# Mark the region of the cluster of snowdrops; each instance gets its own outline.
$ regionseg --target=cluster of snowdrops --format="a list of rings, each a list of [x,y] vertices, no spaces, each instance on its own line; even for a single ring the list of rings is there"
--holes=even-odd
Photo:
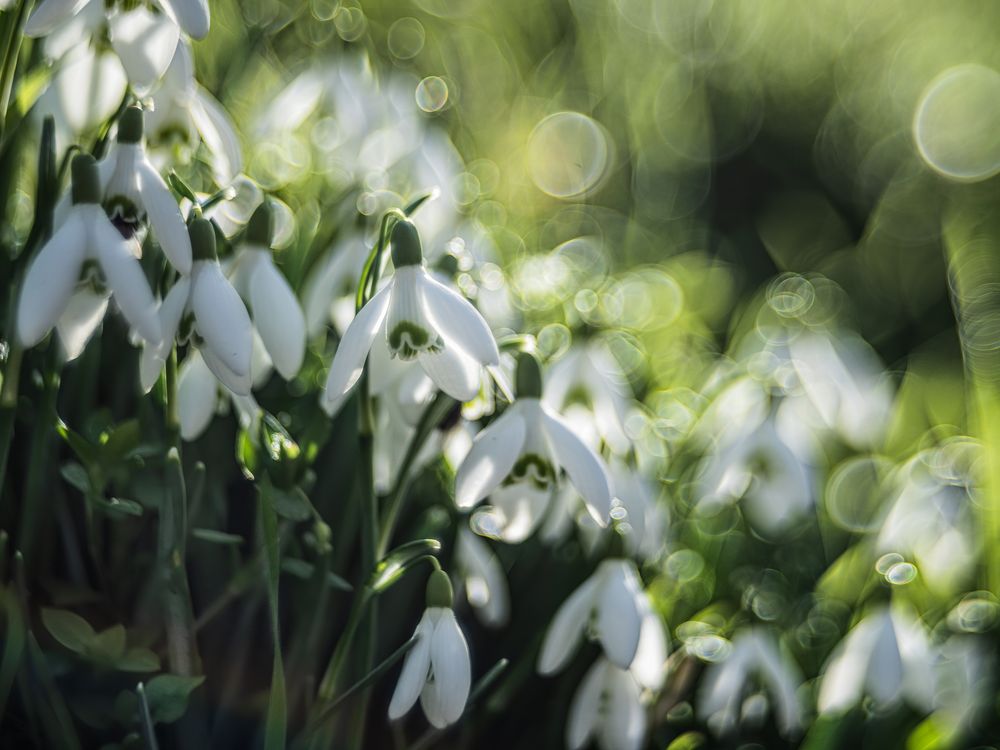
[[[338,341],[318,400],[332,418],[357,397],[374,438],[374,489],[382,491],[442,454],[454,470],[454,501],[466,518],[456,537],[455,570],[445,572],[432,558],[425,605],[386,712],[397,720],[419,701],[429,723],[441,729],[462,719],[475,673],[459,615],[469,608],[490,628],[524,617],[492,545],[517,545],[535,536],[556,547],[573,535],[583,540],[592,574],[557,608],[537,653],[509,654],[512,660],[532,659],[541,675],[559,675],[589,640],[599,651],[576,690],[564,727],[568,747],[642,748],[651,726],[682,717],[684,706],[720,737],[770,722],[789,740],[803,735],[815,715],[837,715],[860,705],[874,716],[905,703],[956,741],[975,724],[990,673],[981,636],[997,606],[973,587],[979,554],[974,513],[981,451],[973,439],[952,435],[927,445],[899,464],[874,458],[891,421],[896,387],[864,341],[808,313],[813,280],[787,276],[771,285],[759,323],[716,363],[700,388],[660,392],[656,409],[634,399],[632,383],[602,335],[584,336],[554,352],[541,352],[530,335],[515,335],[520,318],[485,227],[464,216],[454,187],[463,164],[449,141],[414,105],[405,81],[382,80],[353,58],[298,77],[244,138],[276,143],[306,118],[325,110],[340,127],[319,162],[362,190],[363,228],[347,230],[313,266],[299,298],[273,253],[296,218],[243,173],[239,139],[223,108],[194,81],[190,40],[208,33],[208,5],[197,0],[169,0],[156,5],[44,1],[27,21],[26,33],[45,37],[45,54],[63,63],[37,107],[54,118],[57,141],[65,145],[107,122],[100,153],[72,155],[68,183],[54,210],[53,232],[27,266],[17,306],[17,338],[23,347],[35,346],[54,330],[66,362],[79,357],[111,308],[122,314],[141,353],[140,388],[150,392],[181,353],[174,404],[180,437],[193,441],[228,407],[251,434],[264,416],[253,392],[273,377],[295,380],[311,343],[336,333]],[[745,542],[768,550],[819,530],[818,514],[859,543],[818,540],[851,552],[849,576],[867,581],[845,613],[820,595],[790,616],[778,565],[743,566],[733,586],[744,594],[735,611],[715,607],[687,591],[707,563],[704,550],[739,529]],[[412,461],[402,456],[440,392],[462,406],[463,419],[430,431]],[[207,164],[217,192],[198,194],[170,173],[196,156]],[[150,286],[140,258],[161,251],[161,284]],[[99,80],[100,96],[84,105],[76,101],[82,79]],[[849,498],[864,491],[880,493],[881,502],[858,511]],[[822,639],[828,655],[818,664],[799,658]],[[945,604],[931,622],[927,599]],[[685,663],[702,665],[695,685]]]

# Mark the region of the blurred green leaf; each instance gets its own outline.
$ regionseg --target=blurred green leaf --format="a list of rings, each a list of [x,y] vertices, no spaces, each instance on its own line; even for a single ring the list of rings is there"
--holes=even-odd
[[[87,621],[75,613],[65,610],[49,608],[43,608],[41,614],[42,621],[48,631],[60,644],[77,653],[84,653],[96,638],[96,633]]]
[[[315,567],[312,563],[299,559],[286,558],[281,561],[281,569],[282,571],[302,580],[308,580],[314,575]],[[326,579],[328,584],[335,589],[348,592],[353,590],[353,586],[348,581],[328,570]]]
[[[126,632],[123,625],[117,624],[97,634],[91,643],[89,651],[90,655],[96,658],[113,662],[118,660],[124,655],[126,643]]]
[[[89,493],[91,489],[90,478],[86,469],[80,464],[73,461],[69,461],[60,467],[60,473],[64,480],[84,494]]]
[[[181,718],[186,711],[191,693],[205,681],[204,676],[184,676],[169,674],[155,676],[145,684],[145,696],[153,723],[171,723]]]
[[[371,589],[376,592],[381,592],[392,586],[406,571],[425,556],[435,554],[442,548],[439,541],[435,539],[421,539],[402,545],[389,553],[377,566],[370,583]]]
[[[159,670],[161,666],[160,658],[152,651],[147,648],[141,647],[132,647],[127,650],[122,657],[118,659],[115,665],[117,669],[127,672],[151,672]]]
[[[194,528],[191,532],[193,538],[209,543],[214,544],[228,546],[237,546],[242,545],[245,541],[243,537],[238,535],[205,528]]]

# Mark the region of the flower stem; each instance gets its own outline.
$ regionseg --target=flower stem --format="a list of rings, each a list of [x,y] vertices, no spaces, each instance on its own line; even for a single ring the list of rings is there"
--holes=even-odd
[[[33,0],[21,0],[18,5],[6,38],[2,66],[0,66],[0,140],[5,132],[15,72],[22,42],[24,38],[23,31],[28,14],[33,4]]]

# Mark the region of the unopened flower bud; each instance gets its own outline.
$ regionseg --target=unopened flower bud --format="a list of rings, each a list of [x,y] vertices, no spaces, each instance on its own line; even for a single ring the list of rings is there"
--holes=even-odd
[[[135,144],[142,142],[144,127],[144,113],[138,106],[130,106],[124,112],[118,124],[117,142],[121,144]]]
[[[270,202],[265,199],[257,208],[252,215],[247,225],[246,232],[246,241],[250,244],[268,248],[272,245],[274,233],[274,212]]]

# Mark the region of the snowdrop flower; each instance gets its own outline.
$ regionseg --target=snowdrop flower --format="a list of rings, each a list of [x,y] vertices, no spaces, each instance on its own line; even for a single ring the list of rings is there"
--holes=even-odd
[[[17,318],[18,337],[24,347],[34,346],[51,330],[69,304],[74,291],[80,283],[93,286],[98,294],[107,285],[129,323],[144,340],[155,346],[160,345],[162,333],[154,299],[136,255],[139,249],[134,242],[121,236],[100,206],[100,184],[96,163],[89,154],[75,156],[72,163],[72,204],[63,223],[31,262],[21,289]]]
[[[538,672],[548,676],[563,668],[575,652],[585,633],[599,641],[608,659],[623,670],[632,666],[638,654],[642,653],[640,669],[644,675],[651,675],[646,681],[655,685],[655,675],[661,671],[666,654],[661,624],[643,589],[634,563],[621,557],[603,560],[594,573],[569,596],[556,613],[545,636],[538,659]],[[660,661],[656,664],[655,654],[661,654]]]
[[[110,13],[116,6],[103,0],[43,0],[33,11],[25,26],[25,35],[31,37],[45,36],[59,29],[80,14],[89,11],[92,7],[107,8]],[[210,18],[207,0],[156,0],[156,5],[190,36],[196,39],[202,39],[208,34]]]
[[[116,143],[98,164],[105,210],[124,236],[132,237],[146,220],[154,231],[158,243],[173,266],[183,275],[190,274],[192,264],[191,245],[186,226],[179,207],[164,180],[148,160],[143,144],[144,114],[140,108],[134,106],[127,108],[118,124]]]
[[[392,259],[396,270],[390,282],[373,296],[348,327],[334,357],[327,379],[322,407],[332,416],[340,409],[359,380],[376,336],[384,331],[391,356],[405,360],[416,359],[437,387],[457,400],[466,401],[474,397],[480,388],[482,368],[499,365],[497,345],[487,324],[467,300],[431,277],[422,266],[422,250],[416,229],[410,221],[400,220],[395,225],[391,234]]]
[[[961,450],[978,452],[979,446],[968,439],[960,438],[941,448],[923,451],[902,467],[899,492],[878,536],[877,549],[882,553],[894,552],[909,556],[917,562],[922,577],[932,589],[945,595],[956,591],[973,572],[978,560],[981,545],[974,508],[974,480],[954,461]]]
[[[457,471],[455,497],[459,508],[471,508],[489,496],[492,508],[478,515],[484,531],[510,542],[520,542],[532,533],[548,508],[555,489],[559,468],[564,468],[571,482],[582,497],[591,516],[602,526],[608,523],[611,506],[612,490],[609,475],[602,461],[559,416],[541,401],[541,373],[537,358],[523,351],[518,357],[516,374],[518,398],[507,411],[478,435],[468,455]]]
[[[988,708],[995,684],[995,668],[996,658],[982,636],[962,634],[951,636],[941,647],[935,666],[936,684],[934,718],[950,741],[948,746],[957,747],[963,745],[959,741],[964,733],[972,730]]]
[[[331,321],[339,332],[345,331],[355,315],[354,294],[370,250],[361,234],[352,233],[331,248],[325,259],[315,264],[305,283],[303,293],[303,302],[309,337],[316,337]]]
[[[406,655],[398,682],[389,706],[388,715],[391,720],[401,718],[413,705],[419,696],[423,710],[429,721],[435,728],[443,728],[457,721],[464,711],[471,684],[471,669],[467,643],[452,610],[453,591],[447,574],[439,569],[432,573],[427,586],[426,609],[413,635],[419,639]]]
[[[152,388],[171,350],[178,331],[191,331],[193,344],[199,349],[206,365],[221,383],[237,395],[249,395],[251,383],[252,325],[244,304],[221,270],[216,254],[214,229],[208,219],[196,218],[190,223],[189,230],[194,260],[191,276],[180,278],[160,305],[159,312],[164,338],[160,345],[145,347],[140,364],[140,374],[143,388],[147,391]]]
[[[152,157],[161,169],[167,163],[187,163],[200,143],[204,144],[209,153],[208,161],[217,185],[224,186],[230,184],[242,170],[242,153],[239,139],[227,113],[215,98],[196,82],[190,45],[182,39],[177,45],[174,55],[159,86],[152,94],[152,106],[146,118],[147,143]]]
[[[879,709],[891,708],[904,698],[919,710],[930,710],[935,692],[934,659],[927,636],[921,624],[903,607],[883,607],[862,619],[836,648],[827,664],[820,686],[818,708],[821,713],[835,713],[847,710],[858,703],[867,694]]]
[[[798,687],[802,682],[801,675],[789,659],[783,658],[773,635],[761,628],[748,628],[736,634],[728,657],[709,666],[703,680],[697,705],[700,715],[717,735],[726,735],[735,731],[741,721],[764,717],[756,715],[766,711],[768,703],[763,690],[757,690],[758,685],[769,693],[773,705],[778,726],[783,736],[795,735],[802,726],[803,709],[797,694]]]
[[[236,411],[240,426],[247,431],[263,414],[252,394],[238,395],[221,384],[206,363],[199,350],[193,346],[179,367],[177,389],[178,418],[181,438],[186,441],[193,441],[202,435],[218,412],[224,411],[227,401],[231,402]]]
[[[507,623],[510,613],[510,594],[505,572],[499,560],[484,540],[463,525],[459,530],[456,545],[456,562],[462,572],[463,582],[467,598],[475,613],[484,625],[494,628],[502,627]]]
[[[625,454],[632,446],[624,427],[629,402],[628,380],[606,345],[597,343],[575,346],[549,368],[543,402],[558,411],[564,410],[572,401],[582,400],[587,408],[593,412],[597,428],[602,440],[617,454]]]
[[[658,501],[658,493],[652,482],[642,475],[639,468],[626,465],[622,462],[614,462],[612,468],[613,485],[615,489],[615,504],[621,507],[625,512],[624,520],[630,528],[630,533],[625,535],[624,539],[629,553],[649,561],[663,549],[668,517],[666,505]]]
[[[697,482],[698,509],[705,512],[740,501],[751,525],[759,532],[773,537],[781,534],[812,507],[814,492],[812,471],[801,457],[784,441],[779,433],[773,416],[767,416],[759,424],[734,428],[723,434],[713,452],[703,460]]]
[[[274,218],[272,206],[265,200],[252,215],[246,229],[244,245],[231,273],[234,286],[249,306],[255,328],[271,361],[284,379],[289,380],[295,377],[301,367],[305,351],[305,320],[297,299],[290,285],[274,264],[271,250],[274,234]]]
[[[647,723],[641,688],[632,673],[601,657],[594,664],[586,674],[574,696],[567,721],[566,742],[570,750],[578,750],[586,746],[592,737],[601,750],[639,750],[645,742]]]

